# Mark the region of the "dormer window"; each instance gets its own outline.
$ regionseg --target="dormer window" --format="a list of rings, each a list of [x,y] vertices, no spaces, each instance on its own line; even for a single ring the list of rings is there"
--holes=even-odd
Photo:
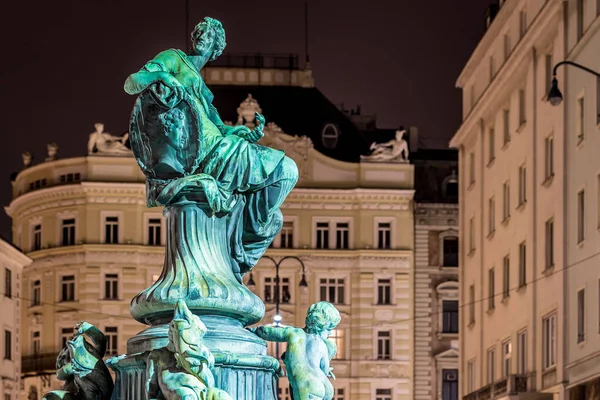
[[[335,148],[337,145],[339,137],[339,131],[336,125],[332,124],[328,124],[324,126],[321,134],[323,146],[329,149]]]
[[[453,170],[451,175],[444,180],[443,185],[443,194],[445,199],[451,201],[458,201],[458,178],[455,170]]]

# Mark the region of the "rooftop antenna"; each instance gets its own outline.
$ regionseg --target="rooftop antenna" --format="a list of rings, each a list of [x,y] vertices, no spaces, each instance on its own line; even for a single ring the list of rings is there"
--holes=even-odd
[[[308,0],[305,0],[304,8],[305,8],[304,12],[305,22],[305,58],[306,64],[309,64],[310,60],[308,45]]]

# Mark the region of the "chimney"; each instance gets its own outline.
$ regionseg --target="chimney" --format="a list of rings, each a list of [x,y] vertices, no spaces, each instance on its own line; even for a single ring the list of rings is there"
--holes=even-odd
[[[418,143],[419,143],[418,136],[418,131],[417,127],[411,126],[408,129],[408,143],[410,152],[412,153],[417,151],[419,146]]]

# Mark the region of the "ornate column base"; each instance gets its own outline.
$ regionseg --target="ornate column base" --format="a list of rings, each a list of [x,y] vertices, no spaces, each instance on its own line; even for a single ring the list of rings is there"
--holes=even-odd
[[[202,342],[208,346],[215,358],[214,374],[216,387],[229,393],[233,399],[258,400],[276,400],[277,380],[281,370],[279,362],[274,358],[266,355],[266,342],[243,328],[240,322],[232,318],[202,315],[202,320],[209,329]],[[116,375],[116,381],[112,399],[145,400],[146,386],[146,360],[150,351],[166,346],[168,342],[168,324],[150,327],[128,340],[128,354],[110,359],[106,362]]]

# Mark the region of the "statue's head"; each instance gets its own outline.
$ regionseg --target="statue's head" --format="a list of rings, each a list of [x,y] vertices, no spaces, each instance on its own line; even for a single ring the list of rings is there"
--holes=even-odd
[[[406,130],[400,129],[401,130],[396,130],[396,140],[402,140],[406,132]]]
[[[173,319],[169,325],[168,333],[170,350],[173,351],[179,367],[183,368],[196,375],[202,368],[202,364],[209,361],[203,349],[202,340],[207,331],[206,327],[199,317],[193,314],[188,308],[184,300],[179,300],[176,306]]]
[[[221,55],[226,45],[226,38],[224,29],[220,21],[206,16],[203,21],[196,26],[191,34],[192,44],[192,51],[197,55],[209,55],[209,61],[214,60]]]
[[[96,130],[97,133],[102,133],[104,129],[104,124],[102,123],[97,123],[95,124],[94,125],[94,126]]]
[[[341,321],[341,317],[338,310],[330,303],[322,301],[321,302],[315,303],[311,305],[308,311],[306,319],[306,328],[309,333],[320,334],[327,337],[330,333]]]
[[[164,138],[170,146],[177,150],[183,150],[186,146],[186,138],[184,130],[185,128],[185,115],[183,111],[176,108],[174,108],[159,116],[161,122],[164,130]]]

